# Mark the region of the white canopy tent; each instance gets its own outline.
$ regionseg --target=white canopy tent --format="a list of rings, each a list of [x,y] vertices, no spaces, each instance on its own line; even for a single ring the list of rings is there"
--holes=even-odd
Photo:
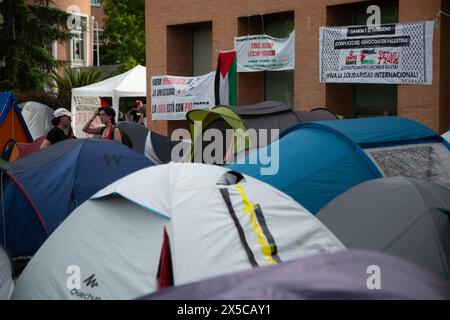
[[[72,89],[72,97],[76,96],[83,97],[89,96],[100,97],[112,97],[113,107],[116,112],[116,116],[118,116],[119,106],[119,99],[122,97],[145,97],[147,89],[146,80],[146,67],[139,65],[126,72],[116,76],[107,79],[103,81],[86,86]]]

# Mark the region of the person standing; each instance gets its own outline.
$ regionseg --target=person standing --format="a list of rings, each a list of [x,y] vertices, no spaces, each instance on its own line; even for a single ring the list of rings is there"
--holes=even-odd
[[[116,140],[122,143],[122,136],[119,128],[115,126],[115,112],[113,108],[109,107],[101,107],[95,111],[93,115],[89,121],[85,124],[82,130],[87,133],[92,134],[99,134],[101,139],[112,140]],[[105,125],[102,127],[91,128],[90,126],[93,121],[99,115],[101,123]]]
[[[142,110],[141,116],[139,122],[139,124],[144,125],[142,126],[147,127],[147,122],[146,109],[145,105],[143,105],[141,110]]]
[[[54,127],[47,133],[46,137],[42,143],[39,149],[44,149],[51,145],[55,144],[59,142],[70,138],[74,138],[73,132],[71,128],[71,119],[72,115],[67,109],[63,108],[58,108],[53,114],[54,118],[52,120],[52,124]],[[66,136],[65,132],[68,128],[70,130]]]
[[[143,105],[142,101],[140,100],[135,100],[134,103],[133,108],[130,113],[130,122],[135,123],[139,123],[142,113],[141,109]]]

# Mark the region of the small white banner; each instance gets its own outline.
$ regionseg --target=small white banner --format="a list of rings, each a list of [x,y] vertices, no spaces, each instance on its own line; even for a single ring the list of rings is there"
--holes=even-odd
[[[76,137],[79,138],[84,138],[92,136],[81,131],[83,127],[89,120],[97,109],[101,107],[101,101],[99,97],[76,96],[72,96],[72,102],[71,111],[73,115],[72,124],[72,128]],[[95,127],[102,126],[99,117],[95,117],[97,118],[92,122],[91,126]]]
[[[320,83],[370,83],[393,84],[432,84],[433,70],[433,42],[434,20],[414,23],[381,25],[377,27],[360,26],[344,27],[320,27]]]
[[[289,37],[280,39],[272,37],[268,35],[257,35],[238,37],[234,37],[234,45],[237,57],[237,72],[277,71],[290,70],[295,69],[295,32],[292,32]]]
[[[215,93],[214,89],[215,75],[215,71],[205,75],[196,77],[182,77],[165,75],[152,77],[151,84],[152,108],[152,120],[185,120],[187,111],[198,109],[212,109],[215,105]]]

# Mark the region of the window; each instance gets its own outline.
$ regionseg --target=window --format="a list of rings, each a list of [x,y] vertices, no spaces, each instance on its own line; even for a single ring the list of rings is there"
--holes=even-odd
[[[203,27],[194,27],[192,31],[192,49],[193,51],[192,56],[193,76],[198,76],[206,74],[212,72],[212,30],[210,26]]]
[[[289,70],[287,71],[268,71],[264,72],[264,100],[276,100],[284,103],[294,109],[294,70]],[[264,28],[267,35],[279,38],[286,38],[294,29],[294,18],[293,11],[289,13],[277,14],[264,16]]]
[[[55,41],[51,43],[49,43],[44,45],[44,47],[48,52],[52,54],[53,58],[57,59],[57,51],[56,53],[57,46],[57,42]]]
[[[87,55],[86,39],[87,37],[86,31],[87,23],[87,16],[80,16],[81,25],[79,27],[72,31],[72,39],[70,40],[71,46],[70,50],[71,54],[71,60],[73,66],[84,66],[85,62],[87,59],[86,55]]]
[[[212,71],[212,22],[199,22],[201,23],[167,26],[167,73],[180,76],[197,76],[206,74]]]
[[[91,6],[100,6],[100,2],[102,1],[98,0],[91,0]]]
[[[96,66],[100,66],[100,57],[101,47],[103,44],[102,38],[103,32],[103,30],[101,29],[96,28],[94,33],[93,50],[93,65]]]
[[[355,117],[361,117],[385,115],[397,115],[397,85],[389,84],[353,84],[353,107]],[[388,2],[374,3],[380,6],[381,10],[381,24],[398,23],[398,1],[386,1]],[[372,3],[361,5],[354,7],[353,16],[353,25],[365,25],[369,16],[366,12],[367,7]]]
[[[242,72],[238,74],[238,100],[241,105],[258,103],[264,100],[275,100],[284,103],[294,109],[294,102],[295,98],[294,91],[294,70],[288,71]],[[278,13],[245,17],[238,18],[238,32],[239,36],[255,35],[264,33],[277,38],[286,38],[294,29],[294,11]]]
[[[73,53],[72,60],[84,60],[84,44],[83,33],[81,32],[76,32],[73,36],[72,47]]]

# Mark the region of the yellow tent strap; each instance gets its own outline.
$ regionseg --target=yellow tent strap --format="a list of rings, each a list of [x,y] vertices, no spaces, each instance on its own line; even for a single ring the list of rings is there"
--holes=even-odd
[[[266,260],[273,265],[277,264],[275,260],[273,259],[272,254],[271,247],[267,241],[264,235],[263,231],[261,227],[258,223],[255,214],[254,206],[252,205],[245,192],[242,185],[236,185],[236,189],[240,195],[242,199],[244,206],[244,213],[249,214],[251,226],[258,239],[258,241],[261,245],[261,252]]]

